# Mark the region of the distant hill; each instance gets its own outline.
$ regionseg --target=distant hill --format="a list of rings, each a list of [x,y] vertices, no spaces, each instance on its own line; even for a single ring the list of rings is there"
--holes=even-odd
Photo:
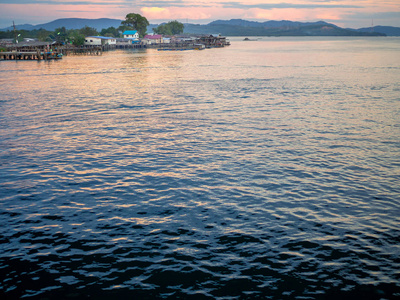
[[[400,27],[384,26],[375,26],[373,27],[363,28],[357,29],[357,31],[364,32],[377,32],[382,33],[388,36],[400,36]]]
[[[363,32],[350,29],[345,29],[323,21],[315,22],[304,22],[278,21],[256,22],[237,19],[225,21],[220,20],[212,22],[207,25],[201,25],[185,24],[185,32],[194,34],[213,33],[219,33],[226,36],[384,36],[385,34],[377,32]]]
[[[28,24],[22,24],[20,25],[16,25],[16,29],[19,30],[33,30],[31,29],[35,26],[34,25]],[[13,27],[11,26],[9,27],[8,27],[0,29],[0,31],[9,31],[13,30]]]
[[[277,28],[286,27],[295,27],[313,25],[330,25],[335,26],[337,25],[330,24],[323,21],[313,22],[300,22],[284,20],[280,21],[270,21],[262,22],[250,21],[239,19],[233,19],[229,20],[219,20],[209,23],[209,25],[228,25],[232,26],[251,27]]]
[[[58,19],[47,23],[36,25],[31,25],[27,24],[21,25],[16,25],[16,28],[20,30],[33,30],[42,28],[46,30],[52,31],[57,28],[64,27],[67,29],[80,29],[86,26],[92,27],[99,31],[105,28],[114,27],[116,28],[120,26],[122,20],[114,19],[103,18],[99,19],[93,19],[71,18],[65,18],[63,19]],[[12,26],[2,29],[2,31],[13,30]]]
[[[400,36],[400,27],[379,26],[375,26],[372,31],[371,28],[351,29],[347,29],[341,28],[333,24],[322,21],[314,22],[298,22],[285,20],[279,21],[274,21],[258,22],[239,19],[232,19],[230,20],[217,20],[205,25],[192,24],[188,23],[184,24],[184,32],[191,34],[210,34],[219,33],[226,36],[382,36],[386,35],[393,36]],[[55,20],[51,22],[37,25],[24,24],[15,26],[19,30],[33,30],[42,28],[51,31],[61,27],[68,29],[79,29],[88,26],[96,29],[100,31],[105,28],[114,27],[116,28],[120,26],[122,20],[105,18],[97,19],[67,18]],[[153,28],[159,26],[155,24],[150,24],[146,31],[151,32]],[[11,26],[0,30],[1,31],[14,30]]]

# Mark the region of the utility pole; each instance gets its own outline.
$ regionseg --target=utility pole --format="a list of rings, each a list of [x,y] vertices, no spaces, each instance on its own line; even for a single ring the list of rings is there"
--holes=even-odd
[[[14,32],[15,42],[18,43],[17,35],[16,31],[16,27],[14,21],[13,22],[13,26]]]

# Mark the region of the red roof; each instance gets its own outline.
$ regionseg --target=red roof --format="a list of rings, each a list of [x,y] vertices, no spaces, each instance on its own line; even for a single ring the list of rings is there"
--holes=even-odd
[[[162,35],[147,35],[143,38],[148,39],[158,39],[162,38]]]

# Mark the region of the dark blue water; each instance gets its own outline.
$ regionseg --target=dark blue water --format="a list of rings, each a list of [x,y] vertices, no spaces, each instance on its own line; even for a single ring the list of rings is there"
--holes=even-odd
[[[400,40],[395,38],[345,39],[264,39],[251,42],[235,39],[229,48],[179,52],[135,51],[113,51],[98,57],[69,56],[58,62],[0,61],[0,298],[4,299],[161,299],[400,299],[400,56]]]

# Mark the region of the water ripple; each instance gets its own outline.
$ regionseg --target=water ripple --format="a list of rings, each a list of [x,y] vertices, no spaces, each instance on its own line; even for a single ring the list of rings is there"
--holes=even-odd
[[[67,57],[55,64],[19,64],[3,62],[0,71],[12,77],[9,84],[1,85],[0,148],[0,250],[0,297],[7,299],[80,298],[108,299],[113,298],[288,299],[396,299],[400,297],[399,179],[398,76],[395,58],[388,57],[382,40],[379,60],[356,60],[336,43],[331,43],[337,58],[319,50],[317,41],[306,43],[280,41],[290,48],[282,50],[276,43],[259,42],[266,48],[247,48],[243,42],[226,49],[213,49],[198,53],[125,52],[116,50],[97,58]],[[213,68],[203,61],[213,61]]]

